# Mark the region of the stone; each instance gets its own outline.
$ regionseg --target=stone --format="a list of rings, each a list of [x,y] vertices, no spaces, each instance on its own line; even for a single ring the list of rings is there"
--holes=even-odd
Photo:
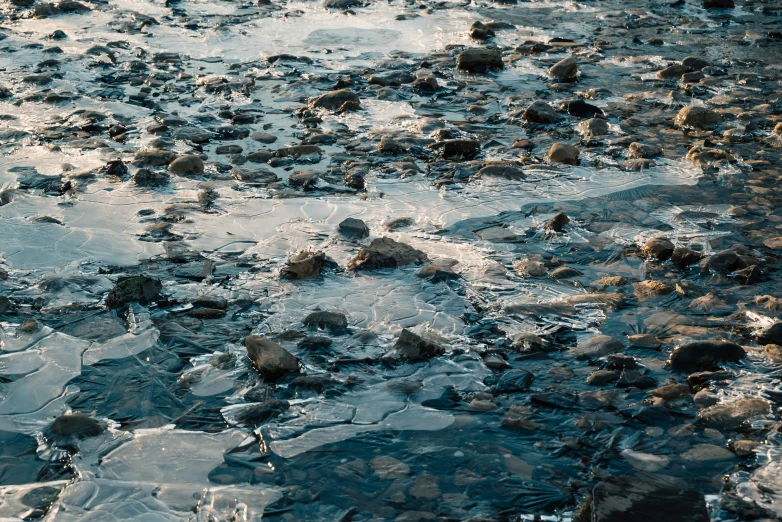
[[[662,455],[655,455],[647,453],[638,452],[628,448],[621,451],[620,454],[634,469],[649,473],[654,473],[668,467],[671,461],[669,457]]]
[[[528,371],[520,369],[511,369],[504,372],[493,386],[492,389],[493,393],[498,394],[513,393],[527,391],[534,379],[534,375]]]
[[[155,302],[159,299],[162,284],[159,280],[150,278],[145,276],[134,276],[119,281],[109,293],[106,299],[106,306],[109,308],[118,308],[134,302],[145,305]]]
[[[585,136],[603,136],[609,134],[609,125],[604,119],[598,118],[591,118],[578,124],[577,128],[578,132]]]
[[[525,277],[541,277],[547,275],[547,268],[540,262],[528,259],[526,260],[520,260],[514,264],[514,268],[518,275]]]
[[[757,334],[757,339],[759,344],[766,345],[771,344],[782,345],[782,321],[778,321],[760,330]]]
[[[485,73],[492,70],[498,70],[503,68],[502,54],[499,50],[491,49],[472,48],[464,51],[458,55],[456,65],[457,69],[472,73]]]
[[[390,456],[377,456],[370,461],[370,465],[375,474],[382,480],[402,478],[410,474],[410,467],[406,464]]]
[[[292,187],[298,188],[304,190],[312,190],[315,186],[319,178],[319,173],[314,170],[309,169],[305,170],[297,171],[288,176],[288,184]]]
[[[745,458],[749,457],[754,456],[756,449],[762,445],[760,443],[755,441],[742,439],[743,440],[738,440],[733,443],[733,450],[736,455],[741,458]]]
[[[612,384],[619,380],[621,374],[617,371],[611,370],[597,370],[588,376],[586,380],[587,383],[594,386],[605,386],[609,384]]]
[[[169,180],[169,176],[164,172],[155,172],[145,168],[137,170],[132,177],[133,182],[137,185],[143,187],[156,187],[168,184]]]
[[[399,358],[414,361],[418,361],[428,359],[445,353],[445,348],[435,339],[430,339],[431,335],[425,337],[417,334],[407,329],[403,329],[393,349],[386,357],[392,359]]]
[[[569,358],[574,358],[580,360],[598,359],[607,355],[620,352],[624,349],[624,345],[615,337],[599,334],[578,343],[577,347],[568,351],[566,355]]]
[[[154,150],[141,151],[136,154],[134,158],[133,163],[139,166],[147,167],[152,166],[166,166],[177,159],[177,154],[169,150],[153,149]]]
[[[632,388],[647,389],[657,385],[656,379],[640,371],[632,370],[624,370],[616,384],[616,388]]]
[[[662,155],[662,150],[659,146],[647,144],[643,144],[636,142],[630,144],[628,151],[629,158],[644,159],[650,159]]]
[[[439,89],[439,85],[436,78],[431,72],[427,74],[423,74],[419,76],[412,82],[411,87],[420,91],[429,92],[435,92]]]
[[[536,101],[526,108],[522,114],[522,118],[529,123],[547,124],[559,122],[561,118],[554,109],[549,104],[542,101]]]
[[[691,71],[691,67],[681,64],[676,64],[669,66],[662,70],[657,72],[657,78],[661,80],[672,79],[678,79],[684,74]]]
[[[201,158],[196,155],[185,155],[179,157],[168,165],[168,169],[171,173],[184,176],[197,175],[204,172],[204,164]]]
[[[782,362],[782,346],[775,344],[768,344],[764,346],[764,352],[766,356],[770,359],[775,362]]]
[[[643,158],[637,158],[635,159],[629,159],[622,162],[621,166],[624,170],[633,171],[641,171],[646,170],[652,168],[656,166],[656,162],[654,160]]]
[[[390,71],[374,74],[370,76],[367,80],[370,84],[385,86],[398,86],[411,83],[415,80],[415,76],[406,71],[393,70]]]
[[[707,370],[714,370],[718,368],[717,364],[721,362],[738,362],[746,356],[745,350],[740,346],[734,343],[725,341],[695,341],[685,343],[678,346],[671,353],[668,363],[672,370],[692,371]]]
[[[632,348],[643,348],[648,349],[659,350],[661,346],[661,342],[658,340],[654,334],[645,334],[633,334],[627,337],[630,342]]]
[[[280,277],[294,280],[318,277],[326,261],[326,257],[324,253],[319,251],[302,251],[289,259],[280,271]]]
[[[685,247],[676,247],[670,259],[670,261],[681,268],[685,268],[699,262],[702,258],[702,254]]]
[[[320,108],[336,112],[344,112],[348,110],[357,110],[360,106],[359,96],[349,89],[339,89],[319,96],[310,100],[310,106],[313,108]]]
[[[273,143],[277,141],[277,137],[269,133],[258,131],[252,133],[250,137],[254,140],[265,144],[269,144]]]
[[[702,107],[690,105],[681,109],[674,120],[674,124],[679,127],[686,127],[701,128],[713,126],[722,122],[722,115],[714,111]]]
[[[647,241],[641,249],[641,253],[643,257],[648,259],[650,258],[662,261],[669,259],[673,254],[675,247],[673,243],[668,238],[661,238],[653,238]]]
[[[591,509],[592,517],[590,522],[709,522],[709,517],[704,496],[700,493],[677,485],[655,480],[651,477],[629,476],[614,476],[606,479],[595,486],[592,492]]]
[[[371,270],[403,266],[415,263],[419,264],[430,261],[428,256],[423,252],[403,243],[400,243],[390,238],[383,237],[374,239],[369,246],[362,247],[357,255],[348,265],[348,269],[353,270]]]
[[[182,126],[178,128],[172,133],[173,137],[177,139],[189,141],[196,144],[204,144],[210,141],[211,137],[210,133],[197,127]]]
[[[490,28],[481,22],[477,21],[472,24],[470,30],[470,34],[471,38],[478,40],[486,40],[494,36],[495,36],[495,32]]]
[[[491,164],[493,165],[488,165],[480,169],[476,175],[478,178],[493,177],[508,179],[521,180],[526,179],[527,176],[521,168],[512,164]]]
[[[562,232],[565,226],[570,223],[570,218],[563,212],[558,212],[555,216],[551,218],[544,223],[544,230],[548,231],[557,232]]]
[[[686,397],[690,395],[690,388],[686,385],[678,383],[671,383],[649,391],[650,395],[661,398],[667,401],[670,401]]]
[[[699,71],[709,66],[709,62],[701,58],[692,56],[688,56],[681,60],[682,65],[689,67],[695,71]]]
[[[558,142],[552,145],[546,157],[546,160],[553,163],[562,163],[570,165],[578,165],[579,151],[577,147],[573,145]]]
[[[704,464],[708,464],[717,463],[734,460],[736,457],[731,451],[724,447],[711,444],[697,444],[682,454],[681,458],[686,461]]]
[[[762,399],[756,398],[744,398],[730,404],[724,405],[715,405],[702,410],[697,414],[697,418],[707,423],[720,427],[724,429],[733,430],[740,428],[743,424],[756,418],[764,416],[770,413],[770,407],[769,403]]]
[[[427,146],[433,150],[438,150],[444,159],[459,160],[468,160],[473,158],[479,154],[481,150],[480,144],[477,140],[455,139],[438,141]]]
[[[674,292],[674,288],[660,281],[647,280],[633,284],[634,290],[634,294],[638,300],[642,302],[657,297],[669,295]]]
[[[550,77],[565,81],[574,79],[578,72],[577,60],[572,56],[559,61],[548,69],[547,73]]]
[[[695,299],[689,304],[688,309],[694,313],[707,315],[709,314],[716,315],[729,313],[734,309],[714,294],[710,293]]]
[[[693,402],[700,408],[706,408],[710,406],[716,405],[719,401],[719,397],[715,394],[705,389],[701,390],[693,396]]]
[[[339,223],[338,228],[340,233],[344,236],[350,239],[362,239],[368,237],[370,232],[368,227],[362,220],[355,218],[347,218]]]
[[[734,0],[704,0],[703,5],[704,9],[731,9],[735,7]]]
[[[551,272],[549,275],[552,279],[562,280],[581,276],[585,275],[583,273],[571,267],[559,267]]]
[[[75,438],[79,439],[97,436],[104,432],[105,428],[102,423],[82,413],[74,412],[74,413],[62,415],[56,418],[47,430],[50,434],[56,437],[71,438]]]
[[[257,335],[250,335],[245,338],[245,345],[248,357],[263,377],[275,378],[287,373],[297,372],[299,365],[298,359],[278,344],[263,336]]]
[[[282,414],[290,408],[290,403],[284,400],[268,399],[268,400],[250,405],[236,413],[236,419],[239,423],[247,427],[255,428]]]
[[[348,324],[347,316],[341,312],[329,311],[317,311],[309,314],[304,318],[303,323],[306,327],[325,329],[337,331],[347,328]]]

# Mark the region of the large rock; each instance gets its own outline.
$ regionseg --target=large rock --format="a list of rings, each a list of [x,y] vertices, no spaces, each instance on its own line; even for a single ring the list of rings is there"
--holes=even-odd
[[[392,351],[385,357],[393,359],[398,358],[414,361],[426,359],[445,353],[445,348],[435,339],[426,338],[407,329],[403,329]]]
[[[495,70],[502,69],[504,65],[502,59],[502,55],[500,51],[495,49],[485,49],[473,48],[463,51],[457,58],[456,66],[460,70],[475,73],[484,73],[490,70]]]
[[[652,238],[645,243],[641,251],[643,257],[656,259],[662,261],[669,259],[673,254],[675,247],[673,243],[668,238]]]
[[[770,411],[770,407],[769,403],[762,399],[756,398],[746,398],[727,405],[718,405],[712,406],[698,413],[697,417],[704,422],[715,425],[724,429],[732,430],[737,429],[750,420],[767,415]]]
[[[689,127],[700,128],[717,125],[722,122],[722,115],[714,111],[701,107],[692,105],[682,108],[674,120],[675,125],[679,127]]]
[[[311,107],[316,108],[321,108],[336,112],[344,112],[350,110],[357,110],[360,106],[360,101],[358,95],[348,89],[341,89],[324,94],[310,100]]]
[[[119,281],[109,293],[106,299],[106,306],[110,308],[118,308],[132,302],[137,302],[144,305],[158,301],[162,287],[161,281],[143,276],[135,276]]]
[[[579,343],[577,347],[567,352],[567,357],[581,360],[596,359],[610,354],[619,352],[624,349],[624,345],[615,337],[599,334]]]
[[[528,107],[524,111],[522,115],[523,119],[530,123],[538,123],[543,124],[556,123],[561,119],[558,113],[549,104],[542,101],[535,101]]]
[[[352,270],[368,270],[397,267],[407,265],[414,263],[421,263],[429,261],[428,256],[423,252],[403,243],[400,243],[390,238],[375,238],[369,246],[362,247],[357,255],[347,267]]]
[[[290,258],[284,267],[280,270],[280,277],[287,279],[305,279],[319,276],[326,260],[325,253],[318,251],[303,251]]]
[[[771,344],[782,345],[782,322],[776,322],[771,325],[760,330],[757,335],[757,339],[759,343],[765,345]]]
[[[184,176],[191,175],[197,175],[204,172],[204,164],[201,158],[196,155],[185,155],[176,159],[168,165],[168,169],[171,173]]]
[[[250,335],[245,338],[245,344],[247,351],[247,355],[262,376],[274,378],[287,373],[298,371],[298,359],[278,344],[265,337],[257,335]]]
[[[594,487],[591,508],[592,517],[590,522],[709,522],[709,517],[704,496],[698,492],[660,481],[649,480],[638,476],[619,476],[608,478]]]
[[[579,152],[578,148],[569,144],[559,142],[552,145],[546,157],[547,161],[554,163],[562,163],[570,165],[578,165]]]
[[[575,78],[578,71],[577,62],[575,58],[571,56],[558,62],[549,68],[547,72],[549,76],[562,80],[571,80]]]
[[[746,356],[745,350],[737,344],[725,341],[696,341],[679,345],[672,352],[668,362],[672,370],[693,371],[716,370],[719,362],[738,362]]]

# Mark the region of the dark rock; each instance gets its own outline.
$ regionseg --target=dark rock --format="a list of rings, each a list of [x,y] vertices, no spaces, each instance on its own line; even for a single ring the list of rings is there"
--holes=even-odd
[[[503,69],[504,65],[502,59],[502,55],[500,51],[495,49],[485,49],[473,48],[466,50],[458,55],[456,64],[457,69],[473,73],[485,73],[491,70]]]
[[[773,344],[782,345],[782,322],[776,322],[768,326],[757,332],[757,339],[759,344],[766,345]]]
[[[369,246],[362,247],[356,257],[352,260],[347,267],[352,270],[370,270],[402,266],[414,263],[420,264],[429,260],[425,253],[406,244],[397,242],[393,238],[375,238]]]
[[[668,362],[672,370],[694,371],[713,370],[718,368],[717,363],[724,362],[738,362],[746,356],[745,350],[740,346],[734,343],[725,341],[696,341],[679,345],[672,352]]]
[[[617,388],[626,388],[633,387],[641,389],[646,389],[651,388],[657,385],[656,379],[641,372],[636,370],[624,370],[616,384]]]
[[[534,379],[534,375],[528,371],[520,369],[512,369],[503,373],[492,388],[493,392],[496,394],[522,392],[528,390]]]
[[[652,238],[645,243],[641,251],[643,257],[656,259],[660,261],[664,261],[668,259],[673,255],[675,247],[671,241],[666,238]]]
[[[445,348],[436,341],[421,336],[407,329],[403,329],[392,351],[387,354],[385,358],[394,359],[399,358],[414,361],[428,359],[445,353]]]
[[[340,89],[322,95],[310,100],[310,106],[314,108],[321,108],[336,112],[344,112],[348,110],[357,110],[360,106],[360,101],[358,95],[348,89]]]
[[[660,481],[654,481],[636,476],[616,476],[599,483],[594,487],[592,497],[591,522],[668,522],[709,522],[709,517],[704,496],[698,492]]]
[[[287,279],[302,279],[318,277],[326,261],[326,257],[324,253],[319,251],[303,251],[290,258],[280,272],[280,277]]]
[[[604,116],[603,110],[594,105],[587,103],[580,99],[567,102],[567,110],[569,115],[581,118],[591,118],[595,116]]]
[[[204,172],[204,164],[201,158],[196,155],[185,155],[178,158],[169,164],[168,169],[171,172],[175,174],[184,176],[200,174]]]
[[[250,335],[245,338],[245,343],[248,357],[258,370],[261,376],[275,378],[285,373],[296,372],[298,369],[298,359],[278,344],[265,337],[257,335]]]
[[[494,36],[495,34],[493,30],[481,22],[477,21],[472,24],[470,31],[471,38],[478,40],[486,40]]]
[[[480,153],[481,148],[479,142],[474,140],[452,139],[440,141],[428,145],[428,148],[440,151],[444,159],[454,159],[461,160],[472,159]]]
[[[495,177],[519,180],[526,179],[526,175],[521,168],[512,164],[492,164],[484,167],[477,172],[477,177],[481,178],[488,177]]]
[[[270,399],[263,402],[253,404],[244,409],[240,410],[236,415],[236,420],[243,425],[253,428],[265,423],[275,417],[279,416],[290,408],[290,402],[283,400]]]
[[[369,229],[365,223],[362,220],[354,218],[347,218],[338,225],[339,232],[346,237],[352,239],[362,239],[369,236]]]
[[[560,212],[544,223],[544,230],[557,232],[561,232],[566,225],[570,223],[570,219],[564,212]]]
[[[436,78],[433,74],[429,73],[430,74],[424,74],[420,76],[413,81],[411,85],[414,89],[425,92],[435,92],[439,89],[439,85]]]
[[[741,427],[745,423],[750,421],[756,418],[764,416],[770,413],[770,407],[769,403],[762,399],[756,398],[744,398],[730,404],[722,405],[714,405],[699,412],[697,417],[700,420],[727,430],[735,430]]]
[[[676,247],[670,257],[670,261],[681,268],[685,268],[699,262],[702,258],[702,254],[685,247]]]
[[[155,302],[159,299],[162,286],[161,281],[144,276],[135,276],[119,281],[109,293],[106,299],[106,306],[109,308],[118,308],[132,302],[137,302],[144,305]]]
[[[53,436],[69,438],[74,437],[78,439],[97,436],[101,434],[105,429],[102,423],[82,413],[78,412],[59,416],[49,427],[47,431]]]
[[[154,172],[145,168],[138,169],[132,178],[134,183],[139,186],[146,187],[155,187],[164,185],[169,182],[169,176],[163,172]]]
[[[598,334],[578,344],[577,347],[567,352],[567,357],[581,360],[596,359],[614,353],[620,352],[624,349],[624,345],[615,337]]]
[[[522,114],[523,119],[530,123],[548,124],[558,122],[561,118],[549,104],[542,101],[536,101],[526,108]]]
[[[735,7],[734,0],[704,0],[703,7],[706,9],[718,8],[723,9],[731,9]]]
[[[320,336],[310,336],[306,337],[297,343],[298,349],[313,351],[323,350],[329,348],[333,344],[332,340],[326,337]]]
[[[609,370],[597,370],[588,376],[586,380],[587,383],[594,386],[603,386],[614,383],[619,380],[621,374],[617,371]]]
[[[303,324],[308,327],[332,330],[333,331],[344,330],[348,325],[348,321],[346,315],[340,312],[328,311],[319,311],[308,314],[303,320]]]

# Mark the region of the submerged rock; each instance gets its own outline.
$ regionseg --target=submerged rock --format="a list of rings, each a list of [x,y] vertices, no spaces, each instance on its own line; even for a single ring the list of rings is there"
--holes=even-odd
[[[74,437],[78,439],[99,436],[105,429],[104,425],[100,422],[83,413],[75,412],[74,413],[62,415],[57,417],[47,430],[50,435],[57,437],[65,437],[67,438]]]
[[[437,340],[426,338],[407,329],[403,329],[392,351],[384,357],[391,359],[399,358],[414,361],[428,359],[445,353],[445,349]]]
[[[250,335],[245,338],[245,343],[248,357],[255,366],[261,375],[265,377],[275,378],[287,373],[296,372],[298,369],[298,359],[278,344],[265,337],[257,335]]]
[[[135,276],[119,281],[109,293],[106,299],[106,306],[109,308],[118,308],[133,302],[137,302],[144,305],[156,302],[159,298],[162,287],[162,283],[158,280],[143,276]]]
[[[758,343],[765,345],[771,344],[782,345],[782,322],[778,321],[760,330],[757,335]]]
[[[754,398],[745,398],[730,404],[712,406],[698,413],[698,419],[725,429],[733,430],[737,429],[745,423],[756,418],[764,416],[771,412],[769,403],[762,399]]]
[[[326,261],[326,257],[324,253],[319,251],[314,252],[310,251],[302,251],[289,259],[280,271],[280,277],[287,279],[304,279],[318,277]]]
[[[303,323],[305,326],[324,329],[335,330],[341,330],[347,328],[348,322],[346,315],[340,312],[328,311],[319,311],[308,314],[304,319]]]
[[[658,522],[664,520],[668,522],[709,522],[709,517],[704,496],[700,493],[661,481],[656,481],[652,478],[644,478],[636,476],[618,476],[609,478],[595,486],[592,493],[591,510],[592,515],[591,522]]]
[[[725,362],[738,362],[746,356],[745,350],[740,346],[734,343],[725,341],[696,341],[679,345],[672,352],[668,362],[672,370],[694,371],[713,370],[718,368],[718,363]]]
[[[619,340],[614,337],[600,334],[594,336],[579,343],[577,347],[568,351],[566,356],[581,360],[596,359],[614,353],[620,352],[624,349],[624,345]]]
[[[348,269],[353,270],[369,270],[398,267],[415,263],[420,264],[429,261],[428,256],[423,252],[403,243],[400,243],[390,238],[375,238],[369,246],[362,247],[357,256],[348,264]]]

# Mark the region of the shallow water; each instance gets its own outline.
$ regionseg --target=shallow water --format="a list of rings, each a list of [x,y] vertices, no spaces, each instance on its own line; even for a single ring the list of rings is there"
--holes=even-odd
[[[712,520],[739,520],[746,514],[724,503],[730,494],[762,506],[766,517],[782,516],[776,406],[737,430],[715,429],[698,421],[691,396],[654,404],[646,387],[591,386],[585,380],[607,359],[577,360],[568,352],[598,333],[615,336],[656,386],[687,380],[665,366],[668,350],[679,342],[721,337],[752,347],[743,363],[725,363],[734,380],[707,385],[721,404],[779,393],[779,365],[751,340],[754,332],[778,319],[778,311],[757,306],[754,295],[778,293],[771,253],[749,247],[772,266],[757,287],[741,286],[729,279],[641,259],[637,251],[651,238],[664,236],[707,257],[739,241],[732,197],[750,177],[749,152],[736,146],[737,162],[703,170],[684,156],[697,135],[684,135],[669,124],[681,106],[712,104],[719,95],[754,100],[764,92],[733,80],[735,74],[779,66],[778,41],[763,47],[735,43],[736,34],[776,21],[745,6],[721,15],[688,4],[682,8],[622,2],[438,3],[372,3],[343,12],[310,2],[152,1],[111,0],[87,4],[91,11],[34,18],[31,10],[4,4],[0,13],[0,86],[10,90],[0,102],[0,240],[3,268],[0,372],[0,517],[4,520],[533,520],[571,520],[595,483],[616,474],[692,488],[705,496]],[[540,97],[556,108],[589,88],[598,92],[586,100],[607,112],[609,135],[579,141],[572,115],[551,126],[524,124],[514,112]],[[360,249],[376,237],[389,237],[424,251],[432,262],[454,267],[452,277],[420,278],[418,266],[356,272],[344,270]],[[249,361],[243,340],[249,333],[272,337],[300,360],[300,375],[329,377],[311,388],[293,385],[290,376],[266,381]],[[205,171],[148,188],[134,182],[136,153],[157,148],[205,157]],[[477,20],[508,22],[490,42],[506,51],[503,71],[476,75],[455,70],[455,56],[465,47],[482,46],[468,35]],[[719,64],[714,84],[680,93],[655,79],[659,69],[692,53]],[[162,282],[161,299],[107,310],[105,298],[120,278],[143,273]],[[569,55],[564,46],[514,58],[516,45],[570,39],[582,71],[578,83],[552,84],[544,77],[549,66]],[[403,329],[437,337],[446,354],[417,363],[385,360]],[[437,126],[482,143],[476,161],[449,161],[427,148]],[[321,250],[335,265],[310,280],[292,281],[279,277],[287,260],[301,250]],[[424,93],[405,85],[383,89],[366,81],[377,71],[434,71],[439,91]],[[106,427],[97,435],[59,440],[48,429],[56,417],[82,411]],[[307,101],[338,86],[358,91],[362,110],[343,113],[306,109]],[[594,282],[605,276],[676,281],[675,292],[649,300],[636,296],[630,283],[610,289]],[[687,452],[701,443],[729,448],[743,437],[759,443],[750,456],[695,460]],[[637,171],[623,167],[631,140],[660,144],[664,151],[651,168]],[[307,328],[302,320],[313,311],[345,313],[349,326],[339,332]],[[541,260],[548,274],[560,264],[579,270],[574,278],[530,277],[513,268],[523,260]],[[543,159],[552,142],[579,143],[581,165],[550,164]],[[321,151],[252,162],[249,153],[299,145],[313,139]],[[476,175],[486,162],[519,162],[523,180]],[[339,234],[338,224],[350,217],[362,219],[372,235],[356,241]],[[699,313],[690,302],[712,290],[727,302],[725,311]],[[287,399],[289,407],[273,418],[253,421],[258,402]],[[234,179],[231,168],[265,169],[279,181],[256,183]],[[366,190],[350,189],[342,179],[352,162],[364,162]],[[662,342],[662,351],[630,346],[627,335],[652,332]],[[197,315],[202,297],[228,303],[220,317]],[[404,153],[380,153],[376,147],[384,135],[408,143]],[[564,231],[549,233],[543,224],[562,210],[572,219]],[[311,169],[319,179],[305,191],[290,176]],[[273,143],[228,133],[237,128],[274,135]],[[101,169],[118,159],[130,170],[115,177]],[[182,139],[182,126],[206,135],[203,140]],[[517,335],[537,335],[543,346],[514,341]],[[512,145],[523,138],[536,143],[530,154]],[[762,126],[745,131],[758,140],[772,134]],[[51,81],[40,86],[23,78],[44,73]],[[172,115],[182,120],[156,130],[159,120]],[[122,140],[109,135],[113,125],[126,127]],[[643,42],[661,34],[665,45],[647,45]]]

